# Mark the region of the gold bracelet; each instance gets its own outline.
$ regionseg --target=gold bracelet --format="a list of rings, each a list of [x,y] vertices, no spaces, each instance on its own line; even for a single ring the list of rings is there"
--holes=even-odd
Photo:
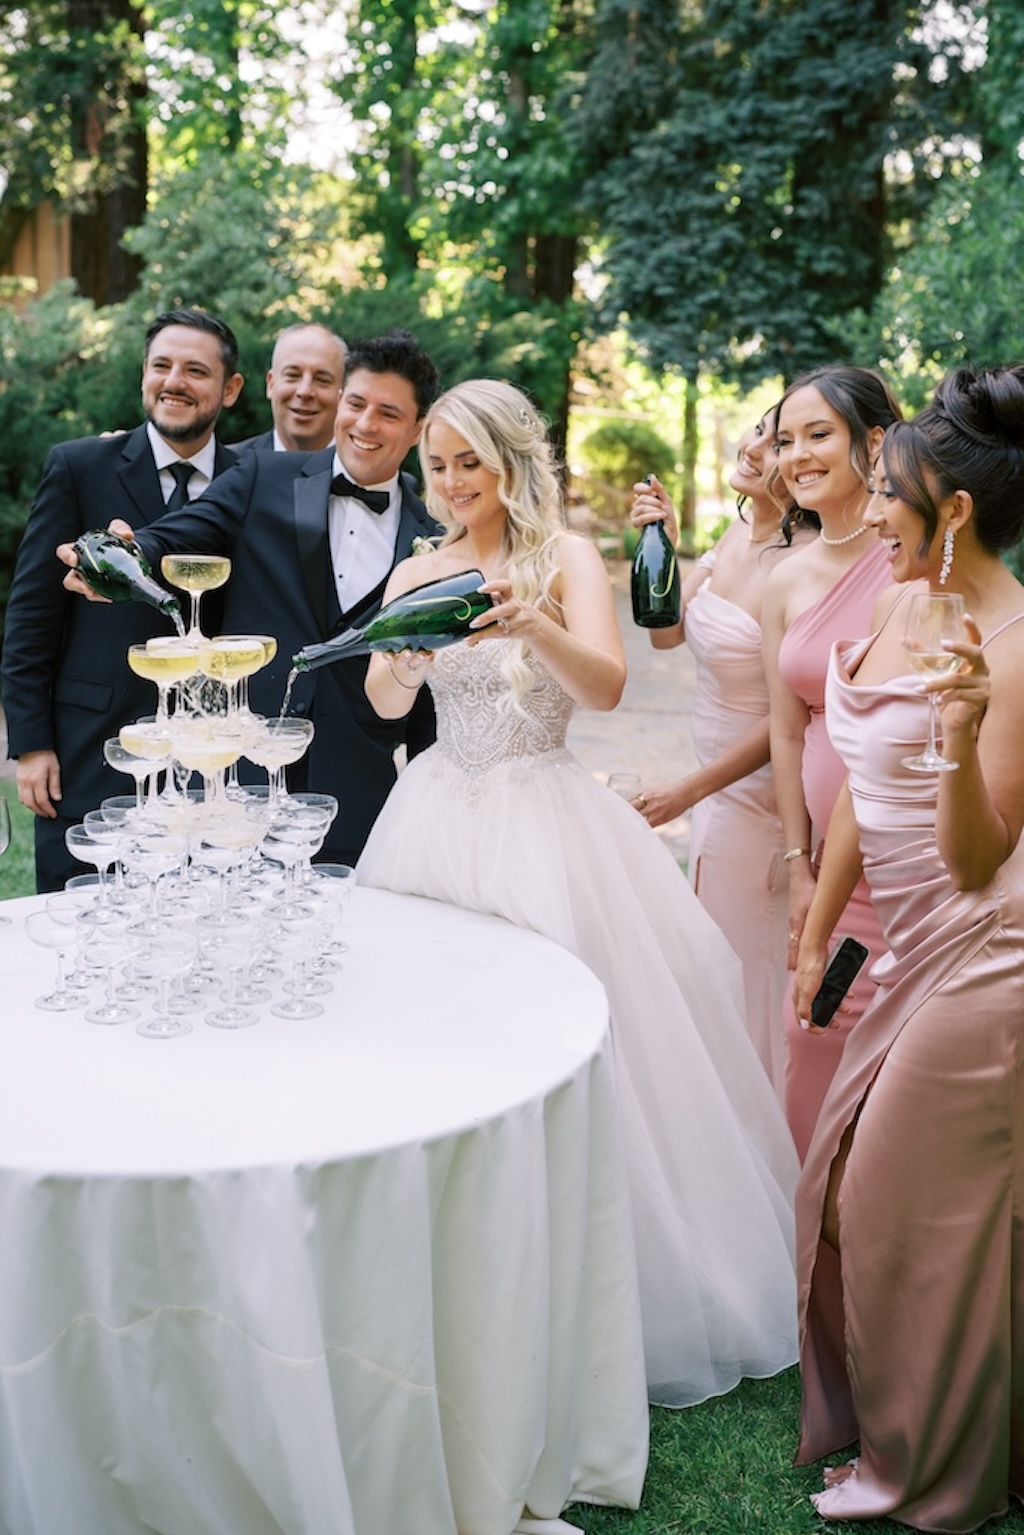
[[[404,682],[396,673],[394,667],[394,657],[392,652],[385,652],[385,657],[390,674],[393,679],[399,686],[408,691],[418,691],[423,681],[411,683]]]
[[[811,850],[807,848],[797,847],[785,852],[783,856],[783,861],[790,862],[802,856],[810,856]]]

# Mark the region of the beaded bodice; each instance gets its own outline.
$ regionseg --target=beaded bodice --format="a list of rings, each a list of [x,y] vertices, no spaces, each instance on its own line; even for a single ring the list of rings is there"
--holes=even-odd
[[[500,667],[510,641],[493,640],[471,648],[462,643],[437,652],[429,678],[437,715],[437,750],[450,762],[466,774],[479,775],[505,764],[565,750],[566,734],[575,703],[558,683],[528,652],[525,657],[535,677],[534,684],[517,708],[511,705],[510,686]]]

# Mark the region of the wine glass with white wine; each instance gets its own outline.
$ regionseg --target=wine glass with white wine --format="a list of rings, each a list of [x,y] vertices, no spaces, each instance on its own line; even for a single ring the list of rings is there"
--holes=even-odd
[[[915,593],[910,599],[903,642],[908,663],[913,671],[929,678],[948,676],[961,666],[961,657],[944,647],[944,641],[964,639],[964,603],[961,593]],[[937,772],[955,770],[960,764],[946,760],[938,750],[939,699],[936,692],[928,694],[929,712],[928,740],[921,754],[902,759],[902,765],[917,772]]]
[[[177,588],[188,592],[191,600],[191,611],[188,638],[195,639],[200,637],[200,605],[203,592],[221,587],[228,580],[231,568],[230,558],[226,555],[181,553],[162,556],[161,571],[166,581]]]

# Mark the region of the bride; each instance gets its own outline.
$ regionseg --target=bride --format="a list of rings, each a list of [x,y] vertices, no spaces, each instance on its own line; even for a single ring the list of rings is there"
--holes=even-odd
[[[397,566],[385,597],[469,568],[482,570],[494,607],[468,641],[434,654],[373,655],[365,686],[376,711],[385,718],[402,717],[425,681],[435,698],[438,744],[409,763],[387,802],[358,865],[361,882],[490,912],[542,933],[572,951],[603,981],[609,1000],[638,1255],[648,1388],[652,1402],[687,1406],[730,1390],[743,1376],[772,1376],[797,1358],[791,1202],[797,1174],[796,1155],[774,1094],[744,1028],[740,964],[678,870],[670,853],[632,807],[595,781],[566,748],[566,729],[575,706],[612,710],[624,689],[625,663],[609,581],[593,544],[564,530],[559,487],[543,425],[526,397],[506,383],[484,380],[461,383],[439,398],[426,417],[420,449],[429,506],[447,530],[437,549]]]

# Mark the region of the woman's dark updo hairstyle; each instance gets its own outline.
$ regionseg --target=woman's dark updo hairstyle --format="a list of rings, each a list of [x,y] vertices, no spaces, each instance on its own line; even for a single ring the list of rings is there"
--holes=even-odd
[[[920,552],[926,552],[938,527],[940,503],[959,489],[970,493],[974,506],[974,529],[980,546],[995,554],[1016,544],[1024,530],[1024,365],[976,371],[963,366],[947,375],[937,387],[932,401],[914,420],[889,427],[882,448],[882,461],[889,486],[925,521],[926,533]]]
[[[867,435],[873,427],[886,428],[902,419],[901,408],[885,380],[873,370],[847,365],[830,365],[814,369],[799,376],[788,386],[773,412],[773,435],[777,438],[781,408],[794,392],[805,387],[814,387],[847,425],[851,440],[851,463],[866,487],[870,479],[872,468]]]

